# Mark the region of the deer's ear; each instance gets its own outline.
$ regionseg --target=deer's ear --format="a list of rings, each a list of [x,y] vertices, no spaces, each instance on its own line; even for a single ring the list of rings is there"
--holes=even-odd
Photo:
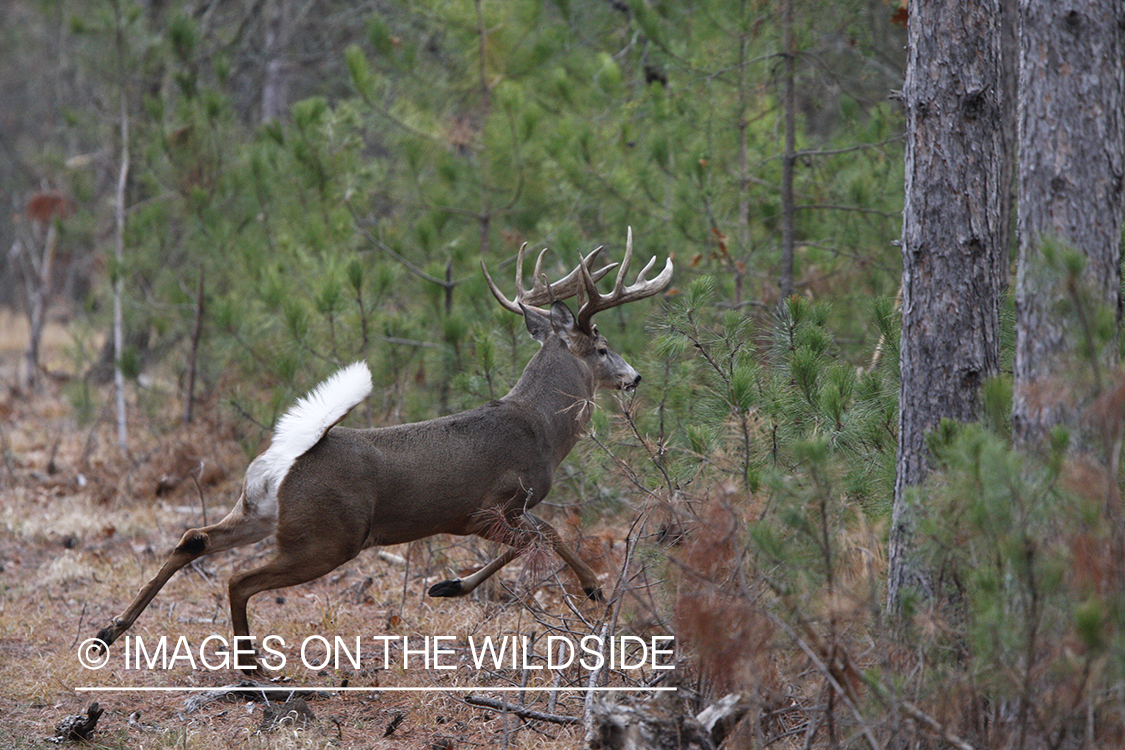
[[[543,344],[550,334],[552,330],[551,321],[539,312],[532,308],[520,304],[526,327],[532,338]]]
[[[569,345],[574,341],[578,334],[578,328],[574,317],[568,306],[564,303],[560,301],[554,301],[551,307],[551,325],[554,331],[565,343]]]

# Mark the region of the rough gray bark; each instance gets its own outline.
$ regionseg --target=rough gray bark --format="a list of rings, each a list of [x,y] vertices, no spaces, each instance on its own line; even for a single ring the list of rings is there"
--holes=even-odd
[[[1000,27],[1001,83],[1001,134],[1005,156],[1001,168],[1001,184],[999,221],[1004,233],[1003,259],[997,265],[1000,288],[1005,290],[1009,289],[1011,264],[1016,255],[1015,239],[1016,169],[1018,78],[1018,11],[1017,0],[1000,0],[1001,8]]]
[[[1017,443],[1039,445],[1052,425],[1068,425],[1080,444],[1084,440],[1079,419],[1082,407],[1105,384],[1081,381],[1076,372],[1075,347],[1086,336],[1074,305],[1060,306],[1060,294],[1066,295],[1062,269],[1044,262],[1042,249],[1047,238],[1077,249],[1087,259],[1080,286],[1097,303],[1111,305],[1120,313],[1123,153],[1125,149],[1123,72],[1125,5],[1118,0],[1020,0],[1018,245],[1019,251],[1016,297],[1017,322],[1014,379],[1013,428]],[[1100,357],[1100,366],[1116,362],[1117,352],[1112,347]]]
[[[928,578],[912,554],[918,510],[908,489],[920,483],[930,468],[924,436],[944,418],[970,422],[978,417],[978,391],[984,380],[998,371],[998,305],[1006,236],[999,217],[1003,152],[1001,112],[1000,0],[942,0],[911,4],[907,72],[903,95],[907,121],[906,178],[902,248],[903,261],[900,412],[897,468],[889,554],[888,609],[898,611],[902,589],[911,587],[924,597],[931,593]]]

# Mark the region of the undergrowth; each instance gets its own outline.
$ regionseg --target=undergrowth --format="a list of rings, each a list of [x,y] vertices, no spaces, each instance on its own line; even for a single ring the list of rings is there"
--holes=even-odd
[[[1125,739],[1125,720],[1120,711],[1125,689],[1125,562],[1118,479],[1109,468],[1075,452],[1062,428],[1041,451],[1021,450],[1011,445],[1011,386],[1005,376],[986,383],[982,397],[985,412],[979,424],[942,423],[928,441],[936,465],[927,482],[913,490],[925,514],[916,543],[937,584],[933,600],[908,599],[901,620],[884,615],[885,550],[897,423],[894,348],[888,343],[867,365],[851,366],[838,358],[823,306],[792,298],[776,315],[760,320],[715,308],[708,279],[699,279],[660,321],[657,354],[672,359],[664,402],[680,421],[648,456],[672,479],[670,513],[685,530],[667,550],[666,571],[676,632],[693,668],[691,685],[697,710],[733,692],[747,709],[733,744],[760,748],[784,738],[807,747],[869,746],[1065,748],[1117,746]],[[1125,382],[1117,383],[1095,403],[1096,435],[1113,435],[1125,415]],[[887,302],[877,302],[871,313],[887,341],[897,340]]]

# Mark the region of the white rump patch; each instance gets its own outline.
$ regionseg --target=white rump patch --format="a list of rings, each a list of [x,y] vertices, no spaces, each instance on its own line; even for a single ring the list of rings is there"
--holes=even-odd
[[[295,460],[314,446],[330,428],[341,420],[374,389],[370,371],[365,362],[359,361],[338,371],[297,402],[278,420],[270,447],[249,465],[245,478],[247,509],[258,517],[277,517],[277,490]]]

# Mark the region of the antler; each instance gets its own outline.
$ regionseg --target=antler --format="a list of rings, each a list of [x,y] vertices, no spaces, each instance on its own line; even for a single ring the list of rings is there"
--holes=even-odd
[[[515,280],[516,284],[516,295],[512,300],[507,299],[491,278],[483,259],[481,263],[485,278],[492,293],[504,308],[512,312],[523,315],[521,306],[549,316],[549,311],[539,306],[575,296],[580,290],[584,278],[588,276],[596,280],[602,278],[619,264],[612,263],[591,273],[588,269],[588,265],[603,248],[599,246],[579,261],[580,265],[558,281],[548,284],[541,270],[542,261],[547,249],[541,251],[536,261],[533,275],[534,281],[532,289],[525,290],[522,283],[524,254],[527,246],[525,242],[520,248],[517,255]]]
[[[673,264],[671,258],[667,259],[665,266],[658,276],[651,280],[644,279],[656,261],[655,255],[638,274],[636,282],[628,287],[624,286],[625,278],[632,257],[632,232],[629,226],[627,233],[626,251],[618,272],[613,289],[609,294],[603,295],[598,292],[596,282],[603,274],[589,272],[585,260],[581,261],[579,266],[587,299],[581,306],[577,316],[579,327],[588,332],[593,315],[600,311],[657,294],[669,284],[673,273]]]

